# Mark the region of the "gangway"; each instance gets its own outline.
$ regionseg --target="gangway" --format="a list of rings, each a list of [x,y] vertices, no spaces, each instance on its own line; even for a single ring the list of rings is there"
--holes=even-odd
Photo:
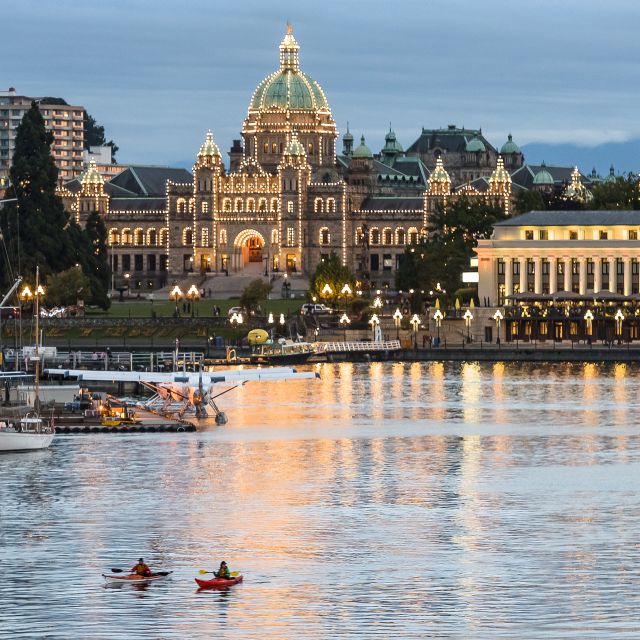
[[[369,352],[392,351],[401,350],[401,345],[399,340],[392,340],[388,341],[362,341],[318,342],[314,345],[318,353],[335,353],[358,352]]]

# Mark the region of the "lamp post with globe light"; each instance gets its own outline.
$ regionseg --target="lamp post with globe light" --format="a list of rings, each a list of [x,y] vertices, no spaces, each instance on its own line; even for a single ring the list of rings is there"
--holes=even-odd
[[[183,297],[183,293],[179,286],[175,285],[171,291],[169,295],[170,299],[175,301],[175,316],[177,317],[179,316],[178,301]]]
[[[191,317],[194,317],[195,313],[195,302],[200,299],[200,294],[195,284],[192,284],[187,293],[187,298],[189,299],[191,308]]]
[[[393,315],[394,325],[395,323],[396,329],[396,337],[399,341],[399,331],[400,325],[402,318],[402,314],[399,308],[397,308]]]
[[[464,312],[463,319],[464,319],[467,329],[467,343],[471,343],[471,337],[470,333],[471,323],[473,319],[473,315],[469,308]]]
[[[373,339],[375,343],[376,340],[376,330],[377,328],[380,323],[378,316],[374,313],[371,317],[369,321],[369,323],[371,326],[373,334]]]
[[[346,333],[347,327],[350,323],[350,319],[346,313],[345,311],[339,320],[339,322],[343,328],[344,336],[344,341],[346,344]]]
[[[436,310],[433,315],[433,318],[436,324],[438,344],[439,344],[440,336],[440,327],[444,316],[440,309],[436,309]]]
[[[418,315],[414,314],[411,319],[410,322],[412,326],[414,335],[414,347],[416,350],[418,345],[417,342],[417,335],[420,324],[420,319]]]
[[[500,330],[501,322],[504,318],[504,317],[502,313],[499,309],[494,313],[493,318],[496,323],[497,327],[497,334],[496,343],[499,347],[500,343]]]
[[[592,312],[589,308],[584,315],[584,319],[586,323],[586,328],[587,342],[591,345],[592,335],[592,324],[594,317]]]

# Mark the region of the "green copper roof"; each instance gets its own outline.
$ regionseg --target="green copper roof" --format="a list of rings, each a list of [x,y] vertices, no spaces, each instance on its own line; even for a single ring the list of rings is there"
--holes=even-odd
[[[520,153],[520,150],[516,143],[513,142],[511,133],[510,135],[509,133],[507,142],[505,142],[500,151],[501,154]]]
[[[365,143],[365,138],[362,134],[360,144],[353,153],[353,158],[372,158],[373,156],[371,151]]]
[[[482,152],[487,151],[484,144],[479,138],[475,137],[467,143],[465,150],[468,152]]]
[[[553,177],[546,169],[546,165],[543,163],[541,166],[541,170],[534,176],[533,183],[535,185],[554,185],[554,181]]]
[[[615,182],[616,180],[615,170],[613,165],[611,165],[610,168],[609,174],[605,177],[604,181],[607,182]]]
[[[250,108],[257,110],[275,108],[297,110],[312,110],[329,109],[326,98],[319,84],[302,71],[294,71],[290,69],[285,69],[274,73],[261,82],[254,94]]]
[[[402,153],[403,151],[402,145],[397,141],[396,135],[394,131],[390,129],[385,138],[385,144],[382,152],[393,153]]]

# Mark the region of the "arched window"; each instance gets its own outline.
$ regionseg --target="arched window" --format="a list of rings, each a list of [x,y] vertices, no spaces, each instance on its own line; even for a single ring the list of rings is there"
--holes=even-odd
[[[247,212],[254,212],[255,210],[255,201],[253,198],[249,198],[247,201]]]
[[[134,245],[139,246],[145,245],[144,244],[144,230],[141,228],[136,228],[133,235],[134,235]]]
[[[313,143],[309,143],[308,146],[308,152],[309,154],[313,154],[314,151],[314,147]]]
[[[117,229],[118,228],[111,228],[109,232],[109,245],[115,245],[119,244],[120,240],[120,235]]]
[[[193,244],[193,233],[191,227],[185,227],[183,230],[182,239],[183,245],[186,246],[192,246]]]
[[[357,245],[362,244],[363,238],[363,232],[362,227],[357,227],[355,233],[355,244]]]
[[[326,202],[326,211],[328,212],[335,213],[336,209],[336,203],[334,198],[328,198]]]
[[[219,234],[219,240],[220,244],[227,244],[227,233],[226,229],[220,229]]]
[[[187,205],[186,200],[183,198],[179,198],[177,201],[177,212],[180,213],[186,213],[186,209]]]
[[[230,212],[232,209],[232,203],[230,198],[224,198],[223,203],[223,210],[226,212]]]
[[[271,233],[271,243],[273,244],[277,244],[278,242],[278,233],[277,229],[273,229]]]
[[[272,153],[277,153],[277,143],[273,142],[271,146]]]
[[[195,211],[195,199],[193,198],[192,197],[189,201],[189,213],[194,213]]]
[[[393,244],[393,236],[392,229],[388,227],[383,228],[382,237],[382,243],[385,245],[389,245]]]
[[[159,233],[159,246],[166,247],[167,244],[168,232],[167,228],[162,228]]]
[[[380,243],[380,232],[379,228],[375,227],[373,227],[370,231],[370,244],[373,245],[379,245]]]
[[[318,197],[314,199],[314,212],[318,213],[319,212],[323,212],[324,210],[324,206],[323,199]]]
[[[409,244],[417,244],[418,242],[418,231],[415,227],[411,227],[408,232],[409,240]]]
[[[406,242],[406,238],[404,229],[402,227],[398,227],[395,232],[396,240],[396,244],[399,245],[404,245]]]
[[[204,214],[208,214],[209,210],[209,204],[207,201],[203,201],[201,207],[201,212]]]
[[[241,198],[236,198],[235,201],[234,210],[237,212],[243,212],[243,202]]]
[[[205,227],[201,228],[201,247],[208,247],[209,245],[209,229]]]
[[[122,240],[122,244],[127,245],[131,245],[133,240],[133,238],[132,233],[130,228],[125,228],[122,230],[122,234],[121,236]]]
[[[266,212],[267,210],[267,199],[265,198],[260,198],[258,202],[258,210],[261,212]]]
[[[328,227],[324,227],[320,229],[319,234],[319,244],[322,245],[326,245],[330,244],[330,233]]]
[[[269,146],[268,142],[265,142],[263,146],[263,149],[264,153],[268,153],[269,151]]]
[[[287,203],[287,212],[289,213],[293,213],[294,211],[294,203],[290,201],[290,202]]]
[[[146,244],[149,246],[156,246],[157,244],[157,232],[155,228],[151,228],[147,231],[146,238]]]
[[[278,199],[276,198],[271,198],[271,204],[270,209],[272,212],[276,212],[278,209]]]

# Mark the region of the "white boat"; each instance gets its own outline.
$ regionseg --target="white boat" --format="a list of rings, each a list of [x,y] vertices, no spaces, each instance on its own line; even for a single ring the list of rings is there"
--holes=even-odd
[[[48,448],[51,444],[55,434],[52,426],[38,417],[28,415],[19,419],[13,423],[5,421],[0,421],[0,452],[13,452],[38,450]]]

